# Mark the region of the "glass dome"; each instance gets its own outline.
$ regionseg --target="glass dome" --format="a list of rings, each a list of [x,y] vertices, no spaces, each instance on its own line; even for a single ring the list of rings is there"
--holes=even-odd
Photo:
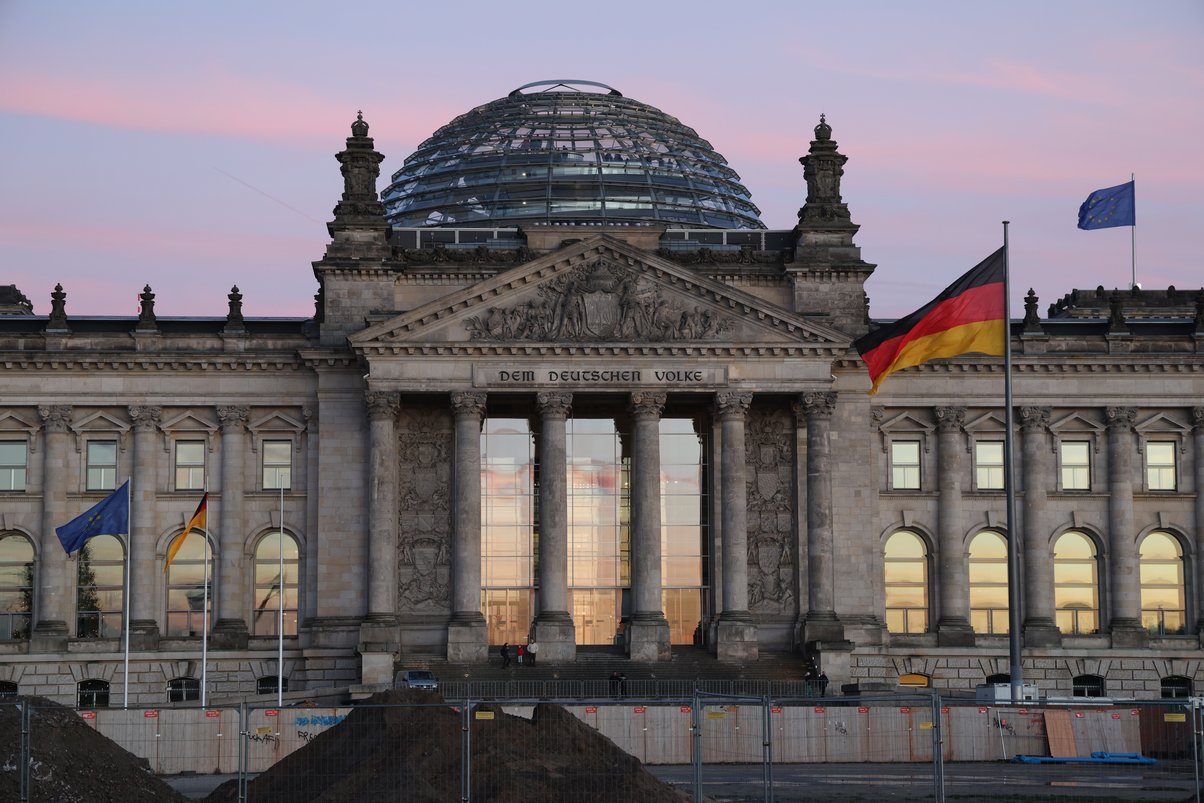
[[[382,195],[389,221],[397,227],[495,227],[557,221],[624,223],[655,222],[687,227],[765,229],[747,190],[722,156],[685,124],[653,107],[625,97],[615,89],[591,81],[559,80],[526,84],[504,97],[471,110],[439,129],[405,160]]]

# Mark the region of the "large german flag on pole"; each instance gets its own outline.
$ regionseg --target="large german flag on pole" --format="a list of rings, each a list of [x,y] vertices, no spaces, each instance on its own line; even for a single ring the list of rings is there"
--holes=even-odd
[[[867,366],[872,382],[871,395],[876,393],[883,380],[893,372],[934,360],[975,352],[996,356],[1005,356],[1005,249],[1001,247],[947,288],[932,301],[909,315],[868,334],[853,343]]]

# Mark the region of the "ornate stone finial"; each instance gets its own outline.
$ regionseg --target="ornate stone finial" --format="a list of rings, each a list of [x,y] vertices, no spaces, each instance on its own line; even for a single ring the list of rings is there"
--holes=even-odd
[[[480,417],[484,412],[486,405],[486,393],[457,391],[450,394],[451,405],[457,416],[463,415]]]
[[[737,417],[744,417],[750,407],[753,395],[751,392],[737,391],[721,391],[716,394],[715,401],[716,410],[720,418]]]
[[[369,126],[363,119],[362,110],[358,110],[356,120],[351,126],[353,137],[360,138],[368,137]]]
[[[828,226],[835,224],[852,226],[849,212],[841,197],[840,182],[847,157],[838,152],[836,142],[831,139],[831,128],[822,115],[821,122],[815,129],[815,139],[810,142],[809,154],[798,159],[804,168],[804,176],[807,186],[806,202],[799,212],[800,225],[813,224]]]
[[[370,419],[395,419],[400,409],[400,400],[398,394],[394,392],[370,391],[365,394],[365,403],[368,410]]]
[[[1204,334],[1204,289],[1203,289],[1196,295],[1195,302],[1195,313],[1194,317],[1195,331],[1198,334]]]
[[[1126,407],[1110,406],[1105,409],[1106,426],[1110,430],[1124,432],[1130,431],[1135,423],[1137,410],[1133,407]]]
[[[154,431],[158,426],[161,418],[162,408],[157,406],[129,406],[128,411],[129,416],[133,424],[133,428],[137,431]]]
[[[833,391],[809,391],[801,394],[801,401],[803,409],[808,419],[820,419],[829,418],[834,414],[837,398],[837,393]]]
[[[38,412],[43,421],[43,427],[48,432],[68,432],[72,414],[72,407],[68,405],[46,405],[38,407]]]
[[[69,329],[65,308],[66,294],[63,290],[61,283],[57,283],[51,295],[51,310],[47,324],[47,329],[60,331]]]
[[[249,414],[249,406],[218,406],[216,410],[222,432],[237,432],[245,430]]]
[[[1124,304],[1123,294],[1118,290],[1114,290],[1109,296],[1110,307],[1108,325],[1108,333],[1124,333],[1129,331],[1128,327],[1125,321],[1123,304]]]
[[[142,331],[153,331],[157,329],[157,321],[154,310],[154,303],[155,295],[152,291],[148,283],[140,295],[140,312],[136,329]]]
[[[966,409],[964,406],[940,406],[935,408],[934,412],[937,424],[937,428],[939,432],[957,432],[961,430],[964,424]]]
[[[818,141],[826,141],[830,140],[832,131],[831,126],[826,123],[826,115],[821,113],[820,123],[815,127],[814,131],[815,139]]]
[[[537,405],[541,416],[545,418],[566,418],[571,410],[572,394],[560,392],[539,392],[537,396]]]
[[[1051,415],[1051,408],[1038,406],[1024,406],[1019,409],[1021,430],[1025,431],[1036,432],[1042,431],[1048,426]]]
[[[1023,322],[1024,331],[1029,332],[1041,332],[1040,320],[1038,312],[1038,305],[1039,299],[1031,287],[1025,299],[1025,314]]]
[[[663,392],[647,391],[638,391],[631,394],[630,401],[630,409],[633,417],[637,419],[646,418],[659,418],[667,401],[667,394]]]
[[[321,322],[324,320],[324,286],[320,286],[318,291],[314,295],[314,320]]]
[[[242,311],[242,303],[243,295],[239,292],[239,288],[235,284],[228,295],[228,314],[225,328],[228,330],[240,330],[244,329],[244,321]]]

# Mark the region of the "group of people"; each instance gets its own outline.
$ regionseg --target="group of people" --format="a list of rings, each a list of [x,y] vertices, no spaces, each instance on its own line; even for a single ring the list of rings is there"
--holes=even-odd
[[[513,650],[518,665],[535,665],[538,648],[538,643],[532,638],[525,644],[517,644]],[[502,662],[502,668],[508,668],[511,663],[512,652],[510,643],[506,642],[500,647],[499,652]]]

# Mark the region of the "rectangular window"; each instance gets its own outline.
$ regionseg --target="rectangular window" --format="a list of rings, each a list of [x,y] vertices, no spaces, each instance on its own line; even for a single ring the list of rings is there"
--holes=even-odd
[[[26,487],[27,455],[27,443],[23,441],[0,441],[0,491],[24,491]]]
[[[1146,448],[1147,488],[1152,491],[1176,491],[1176,444],[1172,442],[1147,442]]]
[[[1091,489],[1090,465],[1090,444],[1086,441],[1063,441],[1060,445],[1061,475],[1062,490],[1081,490],[1085,491]]]
[[[919,490],[921,486],[920,465],[920,445],[918,441],[893,441],[890,445],[892,490]]]
[[[90,441],[87,445],[87,490],[112,490],[116,488],[117,459],[117,445],[115,441]]]
[[[175,462],[175,490],[203,490],[205,486],[205,474],[204,467],[205,445],[203,441],[178,441],[175,445],[176,449]]]
[[[292,443],[288,441],[264,441],[262,450],[263,458],[263,489],[268,490],[283,489],[287,490],[291,489],[291,471]]]
[[[975,458],[976,490],[1004,490],[1004,478],[1003,441],[977,441],[975,445]]]

